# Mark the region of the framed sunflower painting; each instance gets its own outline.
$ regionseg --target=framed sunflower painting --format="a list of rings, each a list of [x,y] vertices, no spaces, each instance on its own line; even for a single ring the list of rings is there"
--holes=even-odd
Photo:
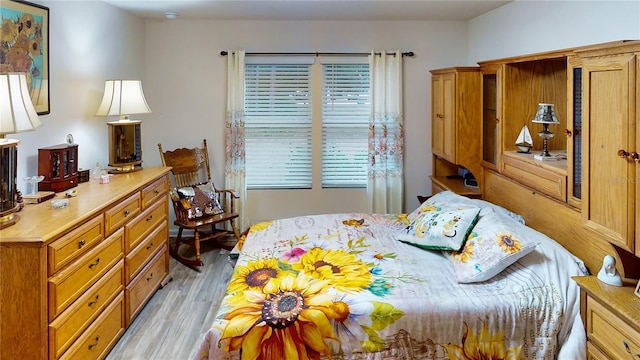
[[[48,35],[49,25],[49,8],[20,0],[1,1],[0,10],[0,19],[1,23],[0,36],[0,73],[10,73],[15,72],[26,73],[27,80],[30,90],[31,98],[38,114],[46,114],[50,113],[49,84],[49,39]]]

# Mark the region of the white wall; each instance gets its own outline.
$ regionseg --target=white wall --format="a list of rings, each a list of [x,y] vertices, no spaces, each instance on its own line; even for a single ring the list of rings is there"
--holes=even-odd
[[[156,145],[159,141],[167,149],[184,146],[190,147],[200,144],[207,137],[212,157],[214,179],[220,187],[224,178],[224,120],[226,101],[226,57],[220,55],[220,50],[243,49],[250,52],[368,52],[372,49],[414,51],[417,56],[404,59],[404,85],[406,141],[405,174],[405,208],[411,210],[418,206],[416,195],[428,194],[430,190],[429,174],[431,169],[430,138],[430,69],[455,65],[467,65],[457,61],[466,58],[467,22],[429,22],[423,21],[393,22],[269,21],[193,21],[179,20],[148,21],[146,27],[146,40],[145,93],[154,112],[143,128],[145,165],[161,164]],[[268,192],[249,191],[249,222],[312,213],[366,211],[366,194],[364,190],[290,191],[279,190]]]
[[[468,60],[473,63],[481,61],[574,47],[618,40],[640,40],[640,0],[626,1],[541,1],[517,0],[469,21]]]
[[[8,136],[20,140],[18,162],[18,187],[23,191],[28,190],[23,178],[37,173],[37,148],[65,142],[66,133],[72,133],[79,146],[79,167],[91,168],[96,161],[107,162],[107,119],[94,116],[102,95],[104,80],[110,78],[142,78],[146,96],[153,113],[136,117],[143,120],[143,157],[145,166],[160,165],[156,144],[160,142],[168,148],[195,145],[207,137],[212,148],[215,179],[220,184],[223,178],[223,132],[226,83],[226,58],[219,55],[220,50],[242,48],[248,51],[297,51],[366,52],[372,49],[396,49],[416,52],[416,57],[405,59],[406,188],[405,209],[410,211],[418,205],[415,195],[429,193],[431,168],[430,135],[430,69],[459,65],[472,65],[477,61],[620,39],[640,39],[640,11],[638,2],[590,1],[515,1],[468,22],[411,21],[407,22],[190,21],[186,20],[164,21],[143,20],[99,1],[35,1],[50,8],[50,57],[51,113],[41,117],[44,126],[36,131]],[[254,220],[324,210],[311,208],[308,202],[294,203],[297,199],[263,203],[249,217]],[[364,204],[351,203],[339,193],[339,200],[331,202],[332,208],[325,210],[363,208]],[[278,213],[270,204],[277,204]]]
[[[94,117],[102,96],[105,80],[111,78],[142,78],[144,65],[144,22],[138,18],[102,2],[94,1],[33,1],[49,8],[49,46],[50,114],[40,116],[43,126],[31,132],[12,134],[6,137],[20,140],[18,147],[17,187],[25,194],[29,189],[23,178],[36,175],[38,168],[37,162],[38,148],[65,143],[67,134],[71,133],[78,146],[79,167],[92,169],[96,161],[106,165],[108,159],[106,118]]]

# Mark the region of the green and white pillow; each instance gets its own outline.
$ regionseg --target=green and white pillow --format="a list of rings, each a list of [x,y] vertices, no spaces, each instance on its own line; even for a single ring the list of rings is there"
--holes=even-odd
[[[457,251],[461,250],[464,245],[468,235],[476,223],[481,209],[477,207],[464,209],[434,210],[430,209],[422,212],[416,216],[406,228],[401,231],[397,238],[398,240],[424,249],[433,250],[452,250]]]

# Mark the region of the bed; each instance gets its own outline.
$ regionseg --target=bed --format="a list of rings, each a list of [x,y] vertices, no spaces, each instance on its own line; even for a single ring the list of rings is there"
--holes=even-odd
[[[586,339],[579,313],[579,289],[570,277],[585,274],[584,264],[552,239],[526,226],[519,216],[490,203],[443,192],[435,195],[410,214],[378,214],[352,213],[303,216],[266,222],[252,226],[243,244],[224,298],[210,329],[203,337],[196,354],[197,359],[541,359],[586,359]]]

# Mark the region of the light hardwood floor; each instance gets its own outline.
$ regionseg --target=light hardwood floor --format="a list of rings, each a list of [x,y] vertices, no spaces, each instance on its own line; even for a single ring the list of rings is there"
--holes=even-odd
[[[228,260],[228,250],[216,248],[203,241],[202,248],[204,265],[199,273],[170,258],[170,270],[173,280],[157,291],[106,358],[108,360],[132,359],[149,360],[175,360],[190,359],[194,356],[203,335],[211,325],[232,273],[233,269]]]

